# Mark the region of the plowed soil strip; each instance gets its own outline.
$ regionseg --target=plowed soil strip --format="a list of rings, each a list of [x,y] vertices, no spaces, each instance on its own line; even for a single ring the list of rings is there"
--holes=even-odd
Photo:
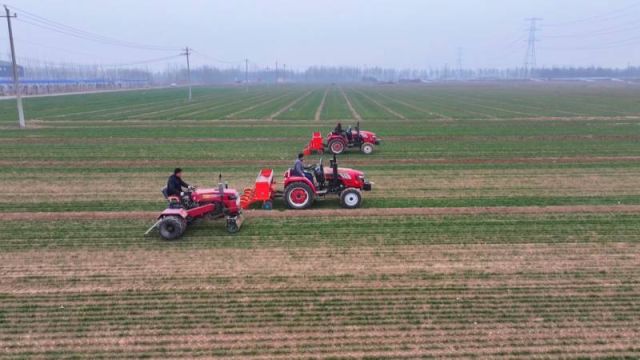
[[[362,118],[358,112],[355,109],[352,104],[350,100],[342,88],[340,88],[340,91],[346,102],[351,113],[353,118],[358,121],[360,121],[363,119]]]
[[[405,120],[407,120],[405,116],[397,112],[392,109],[369,96],[362,92],[358,92],[359,94],[376,105],[393,115],[400,119]]]
[[[296,104],[308,96],[313,92],[309,91],[297,98],[279,110],[267,117],[266,120],[272,120],[282,114],[288,110]]]
[[[233,118],[239,114],[250,111],[260,106],[262,106],[273,102],[282,99],[282,98],[290,95],[290,93],[288,92],[283,94],[276,97],[271,98],[267,100],[253,105],[243,109],[237,111],[227,115],[223,118],[228,119],[229,119]]]
[[[410,165],[429,164],[545,164],[554,163],[563,164],[625,162],[640,162],[640,156],[576,156],[574,157],[524,157],[502,158],[444,158],[406,159],[383,158],[360,160],[354,159],[349,161],[349,166],[364,165],[387,165],[391,161],[395,164],[406,164]],[[71,168],[98,167],[138,167],[171,166],[175,165],[175,160],[78,160],[68,161],[46,160],[0,160],[0,166],[9,167],[19,166],[25,168],[31,168],[36,167],[40,168],[61,167]],[[266,162],[260,159],[250,160],[223,160],[181,160],[181,165],[186,166],[253,165],[261,166]],[[284,166],[289,165],[289,160],[273,160],[269,162],[274,166]]]
[[[326,88],[324,92],[323,97],[320,104],[317,109],[315,113],[314,120],[316,121],[320,121],[321,117],[321,114],[324,107],[329,89],[330,88]]]
[[[356,217],[379,216],[428,216],[451,215],[512,214],[552,214],[575,213],[640,213],[640,205],[617,205],[611,206],[601,205],[577,205],[575,206],[518,207],[461,207],[439,208],[383,208],[350,210],[340,209],[326,209],[299,211],[273,211],[249,210],[245,212],[249,217],[262,218],[316,217]],[[116,212],[104,212],[97,211],[93,212],[19,212],[3,214],[3,221],[17,221],[40,220],[44,221],[63,220],[99,220],[132,219],[151,219],[158,216],[158,212],[140,211]]]
[[[241,137],[237,138],[205,137],[189,138],[150,137],[90,138],[82,137],[72,138],[35,136],[37,137],[24,137],[0,138],[0,144],[98,144],[131,143],[142,144],[149,143],[153,144],[162,143],[215,143],[222,142],[226,143],[247,142],[300,141],[308,138],[295,136],[287,137]],[[523,136],[444,136],[432,135],[420,136],[411,135],[407,136],[385,136],[383,140],[400,142],[413,141],[453,141],[466,142],[473,141],[477,142],[504,141],[636,141],[640,141],[640,135],[545,135]]]

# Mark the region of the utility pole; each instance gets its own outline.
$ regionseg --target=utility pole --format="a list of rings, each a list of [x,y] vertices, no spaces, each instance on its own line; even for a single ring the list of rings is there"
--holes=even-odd
[[[536,52],[536,41],[537,43],[536,33],[539,29],[537,25],[538,22],[544,20],[536,17],[524,19],[529,22],[529,28],[528,43],[524,63],[524,76],[529,77],[532,69],[535,69],[537,65]]]
[[[19,120],[19,127],[24,128],[26,127],[20,88],[19,81],[18,67],[17,66],[15,49],[12,30],[11,19],[17,17],[17,14],[11,15],[8,6],[4,5],[6,15],[1,17],[6,17],[7,19],[8,28],[10,44],[12,61],[12,66],[14,86],[14,91],[17,103],[17,107]]]
[[[277,85],[278,81],[278,63],[276,60],[275,65],[275,82]]]
[[[185,52],[181,54],[186,56],[187,69],[188,85],[188,101],[191,102],[192,100],[192,86],[191,79],[190,64],[190,60],[189,56],[191,55],[192,51],[188,46],[186,47],[185,48]]]
[[[248,59],[245,59],[245,80],[246,92],[248,92]]]

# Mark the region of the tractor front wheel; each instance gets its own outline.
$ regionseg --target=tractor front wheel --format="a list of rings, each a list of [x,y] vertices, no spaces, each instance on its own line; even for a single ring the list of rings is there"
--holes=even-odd
[[[186,220],[180,217],[174,216],[165,216],[162,220],[158,226],[161,237],[167,240],[174,240],[180,237],[184,232],[186,230],[187,224]]]
[[[357,189],[353,188],[349,188],[341,192],[340,197],[340,203],[343,208],[349,209],[353,209],[357,208],[361,205],[362,199],[362,193]]]
[[[368,143],[364,143],[361,147],[361,149],[362,153],[368,155],[372,153],[374,149],[374,147],[372,144]]]
[[[285,192],[285,200],[289,208],[298,210],[305,209],[309,208],[314,200],[314,196],[313,191],[309,185],[305,183],[301,182],[297,182],[291,184],[286,187]]]
[[[338,140],[332,140],[328,143],[328,147],[331,153],[334,154],[338,155],[343,153],[345,149],[346,145],[342,141]]]

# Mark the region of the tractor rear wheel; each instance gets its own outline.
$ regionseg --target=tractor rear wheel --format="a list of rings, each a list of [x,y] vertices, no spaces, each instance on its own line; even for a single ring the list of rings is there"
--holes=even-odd
[[[346,146],[344,142],[336,139],[333,139],[335,140],[331,140],[328,144],[328,147],[331,153],[334,154],[338,155],[344,152]]]
[[[372,153],[374,149],[374,147],[372,144],[368,143],[364,143],[361,147],[361,149],[362,153],[368,155]]]
[[[305,183],[301,182],[296,182],[287,186],[285,190],[285,200],[289,208],[298,210],[302,209],[306,209],[310,207],[314,199],[314,195],[313,191],[309,185]]]
[[[341,192],[340,197],[340,203],[343,208],[352,209],[358,208],[361,204],[362,200],[362,193],[357,189],[353,188],[349,188]]]
[[[174,216],[165,216],[162,220],[158,226],[160,234],[164,239],[169,240],[174,240],[178,238],[183,234],[186,229],[187,225],[186,220],[180,217]]]

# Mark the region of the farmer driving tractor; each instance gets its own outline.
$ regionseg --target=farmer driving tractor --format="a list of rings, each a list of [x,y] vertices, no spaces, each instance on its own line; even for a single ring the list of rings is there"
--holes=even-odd
[[[189,188],[189,186],[186,182],[182,180],[182,168],[175,168],[173,173],[168,179],[167,186],[164,192],[166,197],[175,196],[179,197],[184,188]]]
[[[294,166],[292,170],[292,175],[303,177],[307,177],[306,178],[313,183],[314,179],[313,175],[306,171],[312,169],[312,165],[311,167],[305,167],[304,164],[304,154],[299,152],[297,160],[295,161]]]
[[[347,141],[352,141],[352,137],[351,126],[348,127],[345,131],[342,127],[342,125],[339,121],[333,131],[334,134],[342,136],[347,136],[345,137],[349,140]]]

